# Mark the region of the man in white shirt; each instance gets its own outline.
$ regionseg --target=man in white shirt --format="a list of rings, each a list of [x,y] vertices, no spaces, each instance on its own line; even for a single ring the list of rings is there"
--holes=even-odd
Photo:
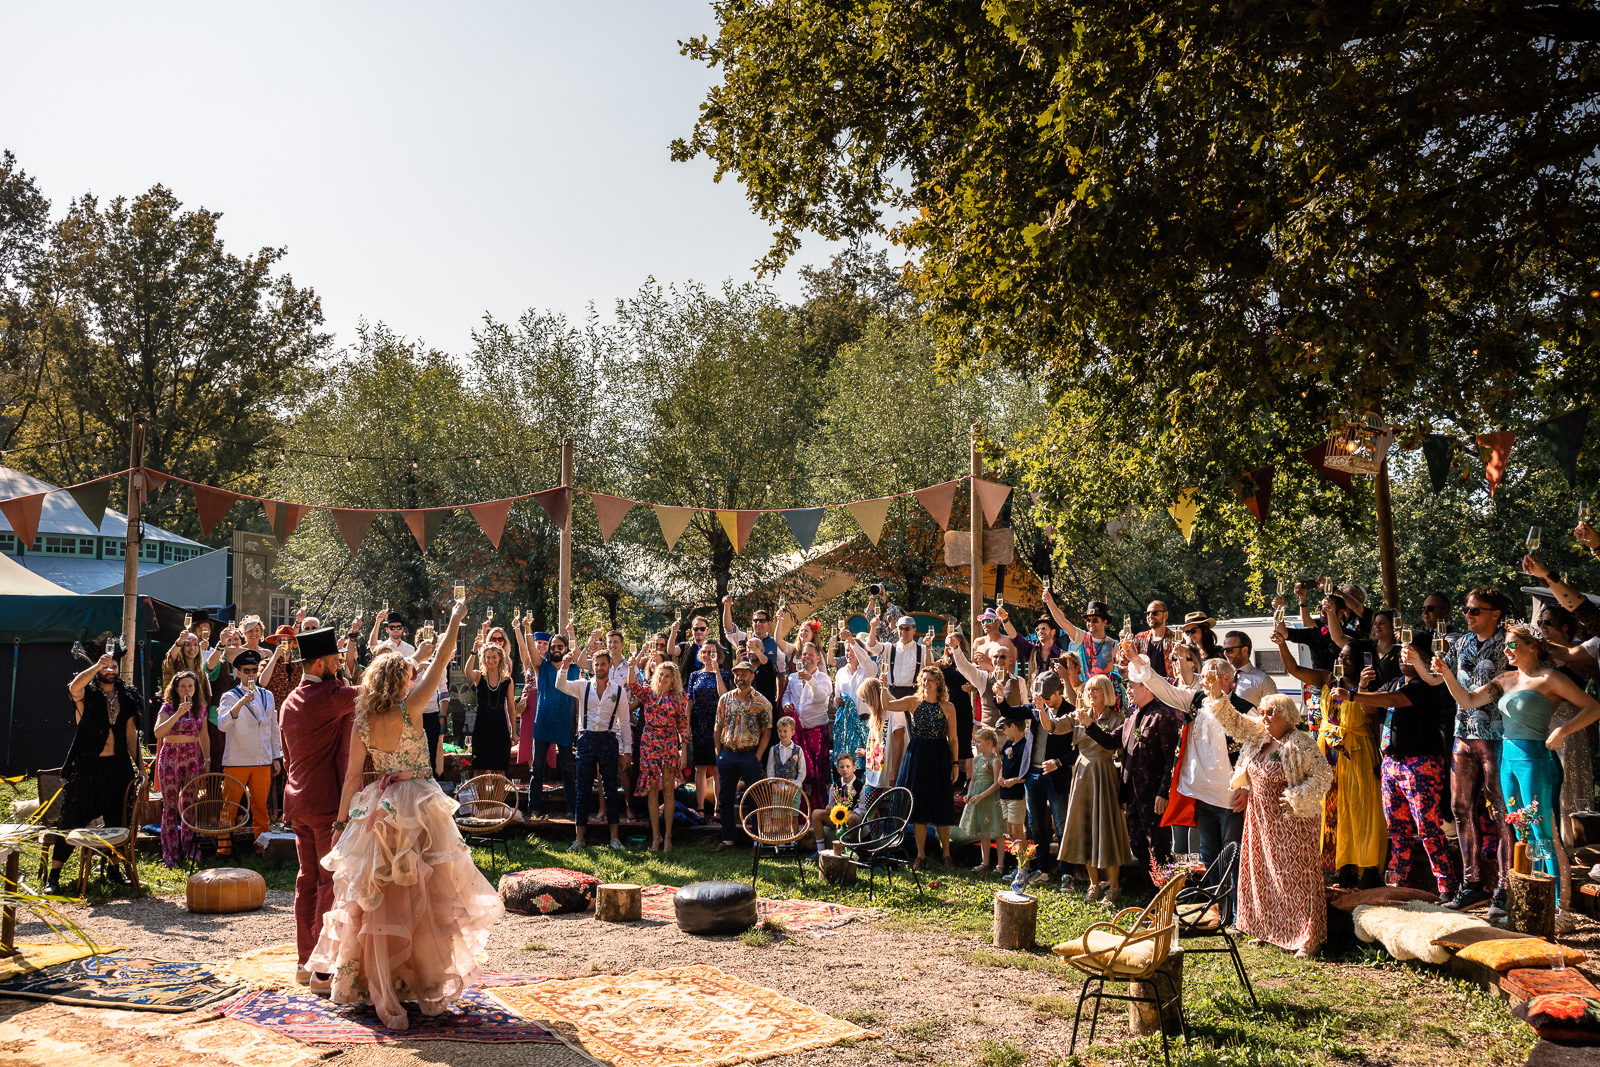
[[[236,655],[233,668],[242,683],[221,696],[217,727],[228,736],[223,758],[223,773],[238,784],[228,790],[228,799],[238,804],[248,791],[253,837],[258,838],[269,828],[267,803],[273,775],[281,769],[282,751],[280,728],[273,693],[257,684],[261,654],[247,648]],[[231,839],[219,841],[218,854],[231,854]]]
[[[900,616],[896,625],[896,640],[874,650],[892,698],[901,698],[918,693],[917,684],[923,667],[932,663],[931,651],[917,640],[916,620],[909,616]]]
[[[1272,678],[1254,664],[1252,642],[1248,635],[1242,631],[1235,630],[1224,633],[1221,646],[1225,657],[1235,671],[1233,692],[1241,697],[1253,707],[1258,707],[1265,696],[1277,694],[1276,685]]]
[[[556,681],[557,687],[577,702],[579,730],[575,758],[578,787],[575,820],[575,839],[571,849],[577,851],[585,847],[590,790],[586,787],[592,783],[598,769],[602,783],[602,793],[609,823],[611,848],[620,851],[619,820],[623,805],[617,786],[619,775],[624,777],[629,763],[632,736],[628,699],[622,687],[610,678],[610,654],[593,638],[583,654],[594,664],[591,678],[568,679],[568,669],[577,657],[570,651],[563,660]]]
[[[373,657],[384,651],[394,651],[406,658],[413,658],[417,649],[405,639],[405,620],[397,614],[391,614],[388,609],[382,609],[376,614],[368,644]]]
[[[813,810],[825,806],[828,798],[829,768],[832,763],[832,681],[822,666],[820,653],[815,644],[808,641],[801,647],[799,668],[790,675],[785,691],[784,709],[795,717],[798,724],[797,741],[805,755],[807,766],[813,770],[806,780],[806,791]]]

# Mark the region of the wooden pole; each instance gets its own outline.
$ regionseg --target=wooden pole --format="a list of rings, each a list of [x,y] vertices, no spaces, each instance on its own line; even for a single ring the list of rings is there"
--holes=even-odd
[[[1374,476],[1374,486],[1376,522],[1385,608],[1399,608],[1399,596],[1397,571],[1387,458]]]
[[[142,497],[144,493],[143,465],[142,461],[144,442],[144,416],[135,413],[133,420],[130,447],[130,465],[123,587],[122,638],[124,649],[121,677],[126,684],[133,685],[134,656],[137,603],[138,565],[141,539],[140,530]]]
[[[969,482],[970,511],[969,520],[971,543],[971,568],[969,606],[970,614],[968,634],[971,641],[982,633],[978,620],[983,610],[984,587],[983,582],[984,538],[983,514],[976,484],[982,473],[982,461],[978,446],[979,436],[982,430],[981,424],[974,423],[971,428],[971,478]]]
[[[567,514],[561,530],[559,557],[558,588],[558,632],[565,633],[570,621],[570,591],[572,567],[572,514],[574,509],[570,489],[574,478],[573,441],[568,437],[561,446],[561,484],[569,490]]]

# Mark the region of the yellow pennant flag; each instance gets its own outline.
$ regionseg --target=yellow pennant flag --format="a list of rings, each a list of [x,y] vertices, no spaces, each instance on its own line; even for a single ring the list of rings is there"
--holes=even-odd
[[[1186,541],[1190,543],[1198,507],[1196,494],[1197,490],[1192,488],[1183,490],[1176,501],[1170,506],[1168,510]]]
[[[717,516],[737,553],[741,553],[756,520],[761,512],[754,511],[717,510]]]
[[[871,543],[876,546],[880,538],[892,498],[885,497],[851,503],[847,505]]]
[[[672,550],[692,519],[696,509],[657,505],[653,507],[669,552]]]

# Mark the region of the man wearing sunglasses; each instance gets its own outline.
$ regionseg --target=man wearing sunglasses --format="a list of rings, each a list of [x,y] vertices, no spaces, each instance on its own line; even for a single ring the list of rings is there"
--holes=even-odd
[[[1512,852],[1511,830],[1506,822],[1507,809],[1500,785],[1499,759],[1503,730],[1498,705],[1493,702],[1475,708],[1457,705],[1452,755],[1451,800],[1462,860],[1463,878],[1459,893],[1445,905],[1460,910],[1490,898],[1490,917],[1505,916],[1505,883]],[[1513,607],[1508,598],[1496,589],[1481,586],[1467,594],[1465,612],[1468,631],[1457,639],[1442,658],[1466,691],[1474,692],[1508,669],[1503,621]],[[1499,875],[1491,896],[1488,879],[1490,865],[1497,862]],[[1492,810],[1492,819],[1484,813],[1484,797]]]
[[[1146,656],[1154,672],[1171,681],[1178,680],[1168,665],[1168,655],[1179,636],[1168,626],[1169,610],[1164,601],[1152,600],[1146,607],[1145,614],[1148,630],[1136,633],[1136,648]]]
[[[749,634],[736,628],[733,617],[733,597],[729,595],[723,598],[723,630],[739,655],[750,660],[754,668],[753,688],[764,696],[774,708],[781,707],[785,666],[775,637],[772,633],[770,615],[764,608],[753,611],[751,626],[753,633]]]

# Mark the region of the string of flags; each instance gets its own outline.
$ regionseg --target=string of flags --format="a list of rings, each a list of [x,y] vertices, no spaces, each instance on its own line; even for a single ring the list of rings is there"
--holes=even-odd
[[[147,496],[171,481],[190,487],[202,534],[209,534],[241,500],[260,504],[277,539],[287,540],[310,511],[326,511],[354,557],[372,524],[379,514],[400,514],[422,551],[426,550],[449,515],[461,509],[470,513],[493,546],[498,550],[512,505],[532,499],[558,528],[566,526],[576,494],[591,498],[603,540],[609,541],[634,506],[652,507],[668,550],[672,550],[696,514],[713,512],[737,552],[742,552],[756,523],[763,515],[780,514],[803,551],[811,548],[827,510],[846,507],[874,547],[879,543],[892,501],[907,496],[914,497],[942,529],[947,529],[957,489],[972,479],[970,475],[915,490],[852,502],[787,509],[722,509],[661,505],[565,486],[488,501],[417,509],[385,508],[357,509],[295,503],[226,490],[141,466]],[[0,510],[25,549],[34,547],[46,492],[0,500]],[[103,519],[113,481],[132,472],[130,468],[80,484],[49,491],[69,493],[97,529]],[[1012,487],[980,478],[975,480],[976,494],[988,525],[995,524]]]

